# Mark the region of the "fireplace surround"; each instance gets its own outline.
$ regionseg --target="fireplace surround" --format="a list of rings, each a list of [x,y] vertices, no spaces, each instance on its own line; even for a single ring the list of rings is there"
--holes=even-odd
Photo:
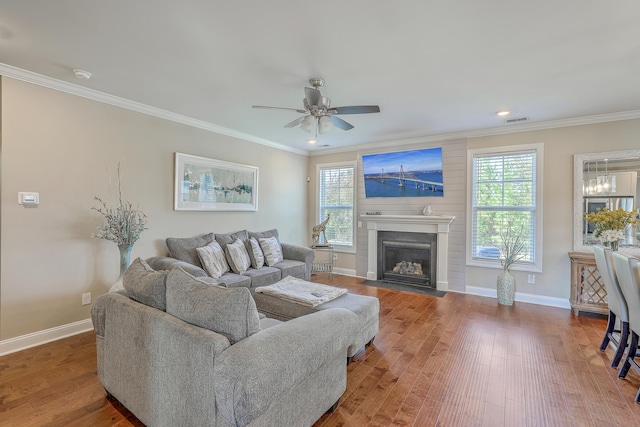
[[[377,253],[378,259],[378,277],[382,280],[432,288],[436,289],[437,251],[437,233],[424,233],[389,231],[379,231],[377,235],[378,247]]]
[[[450,224],[455,220],[455,216],[448,216],[440,215],[436,216],[414,215],[361,215],[361,219],[366,222],[368,236],[367,271],[367,280],[383,280],[379,275],[378,244],[378,232],[393,231],[407,233],[432,233],[436,235],[435,244],[436,248],[435,289],[442,291],[448,291],[447,263],[448,257],[448,239]]]

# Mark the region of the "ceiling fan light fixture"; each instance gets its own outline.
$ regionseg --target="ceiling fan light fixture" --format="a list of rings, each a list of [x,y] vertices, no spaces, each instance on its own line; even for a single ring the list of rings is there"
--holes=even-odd
[[[317,139],[313,137],[311,137],[308,139],[308,143],[311,144],[315,144],[317,141]]]
[[[502,117],[506,116],[510,114],[510,111],[506,110],[500,110],[496,112],[496,115]]]
[[[313,130],[315,122],[315,118],[311,115],[307,115],[303,120],[300,126],[301,130],[305,132],[309,133]]]
[[[327,132],[333,128],[333,124],[330,117],[328,116],[321,116],[319,120],[319,131],[322,135],[323,134]]]

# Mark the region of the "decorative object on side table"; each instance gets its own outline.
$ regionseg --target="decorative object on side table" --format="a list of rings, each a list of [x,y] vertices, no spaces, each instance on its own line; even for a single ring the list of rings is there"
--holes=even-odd
[[[108,240],[117,244],[120,254],[120,272],[118,280],[111,286],[111,291],[116,290],[122,287],[122,280],[125,270],[130,266],[130,256],[133,245],[139,238],[142,232],[146,229],[147,217],[142,211],[133,208],[133,205],[128,201],[123,201],[121,188],[122,180],[122,175],[120,161],[117,168],[118,173],[117,189],[118,193],[118,205],[115,207],[109,207],[100,197],[94,197],[100,206],[91,208],[104,216],[105,223],[98,228],[98,233],[92,234],[92,237]]]
[[[503,272],[497,277],[497,295],[499,304],[511,306],[513,303],[515,295],[515,278],[509,271],[511,265],[524,257],[523,250],[525,246],[525,242],[522,236],[522,230],[516,232],[510,223],[501,235],[501,264],[503,268]]]
[[[635,217],[635,213],[627,211],[621,208],[614,211],[604,207],[604,209],[596,209],[597,212],[585,213],[584,219],[592,225],[594,229],[593,235],[601,241],[603,245],[610,247],[614,251],[618,250],[619,241],[624,238],[625,228],[635,226],[638,221]]]
[[[312,248],[319,247],[329,247],[330,245],[326,238],[325,232],[326,226],[330,218],[330,214],[328,212],[327,217],[324,221],[317,225],[313,227],[312,234]],[[321,233],[323,238],[323,243],[320,243],[320,237]]]

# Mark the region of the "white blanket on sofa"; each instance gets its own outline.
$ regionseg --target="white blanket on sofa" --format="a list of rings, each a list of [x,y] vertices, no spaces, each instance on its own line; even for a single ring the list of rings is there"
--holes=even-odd
[[[257,287],[254,291],[274,296],[287,301],[307,306],[314,307],[336,298],[348,292],[347,289],[340,288],[311,282],[290,276],[289,276],[269,286]]]

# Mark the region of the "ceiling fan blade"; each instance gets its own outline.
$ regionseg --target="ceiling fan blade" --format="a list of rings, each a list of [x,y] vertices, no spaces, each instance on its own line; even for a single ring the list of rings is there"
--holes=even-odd
[[[304,114],[309,112],[307,110],[291,108],[279,107],[263,106],[255,105],[251,107],[253,108],[260,109],[273,109],[278,110],[295,111]]]
[[[285,128],[289,128],[297,126],[302,123],[306,116],[303,116],[289,123],[284,126]]]
[[[334,114],[357,114],[372,113],[376,113],[380,112],[379,106],[375,105],[371,105],[367,106],[355,106],[335,107],[328,110],[329,113]]]
[[[316,106],[321,107],[322,105],[322,97],[320,91],[317,89],[306,87],[305,88],[305,98],[310,106]]]
[[[337,117],[333,116],[329,116],[334,126],[341,129],[346,131],[352,129],[353,125]]]

